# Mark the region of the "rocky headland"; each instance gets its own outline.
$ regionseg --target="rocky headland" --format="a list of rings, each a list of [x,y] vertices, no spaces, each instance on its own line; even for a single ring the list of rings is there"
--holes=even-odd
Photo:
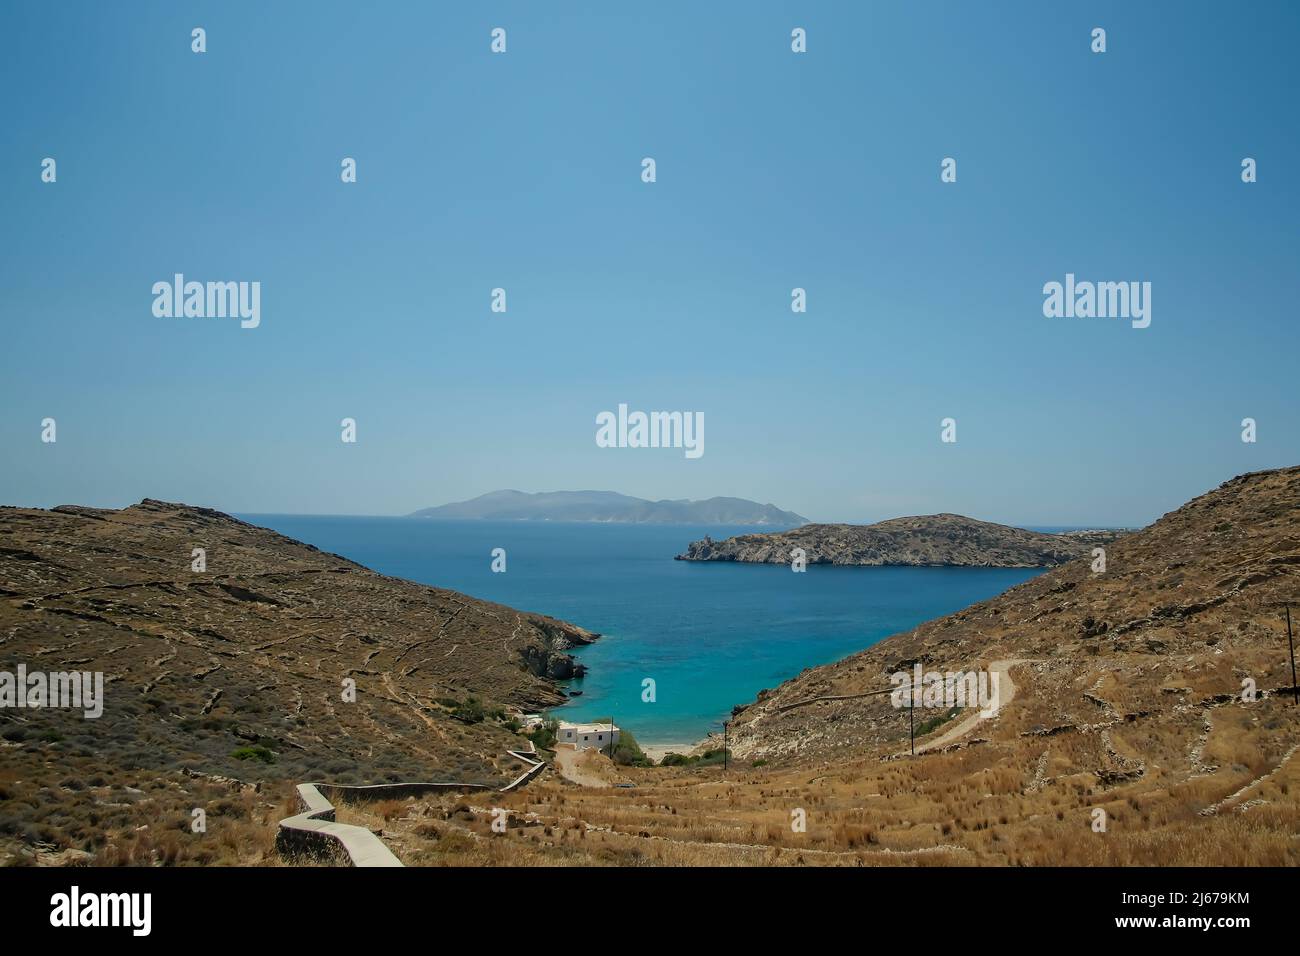
[[[1049,534],[986,522],[952,514],[895,518],[870,525],[834,524],[810,524],[783,532],[738,535],[717,542],[709,537],[690,543],[685,553],[677,556],[677,560],[791,564],[794,548],[804,549],[807,564],[870,566],[951,566],[1024,568],[1056,566],[1090,553],[1092,548],[1109,543],[1123,534],[1118,531],[1092,531]]]

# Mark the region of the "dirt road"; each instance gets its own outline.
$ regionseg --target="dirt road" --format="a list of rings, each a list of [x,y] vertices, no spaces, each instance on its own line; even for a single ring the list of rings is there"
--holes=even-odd
[[[942,748],[956,741],[970,732],[990,717],[985,718],[977,711],[962,719],[949,729],[935,738],[915,747],[918,753]],[[1010,673],[1010,668],[1025,662],[1023,659],[1007,659],[993,662],[990,666],[990,673],[998,675],[998,709],[1008,704],[1015,697],[1016,687]]]
[[[586,787],[608,787],[612,784],[602,775],[602,771],[608,770],[608,759],[592,751],[580,751],[573,749],[572,745],[559,744],[555,752],[555,765],[561,775],[570,781]],[[606,765],[602,767],[596,760]]]

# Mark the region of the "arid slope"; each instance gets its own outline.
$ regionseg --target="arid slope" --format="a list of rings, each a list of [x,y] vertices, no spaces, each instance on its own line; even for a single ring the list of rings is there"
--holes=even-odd
[[[733,726],[737,754],[854,752],[906,735],[907,723],[883,696],[791,706],[821,697],[842,697],[890,687],[888,675],[920,661],[927,670],[959,671],[980,669],[995,660],[1026,659],[1016,679],[1025,692],[1016,702],[1014,721],[1023,730],[1075,727],[1136,713],[1157,721],[1210,696],[1238,694],[1249,676],[1262,691],[1291,683],[1279,602],[1295,598],[1300,552],[1300,468],[1242,476],[1168,514],[1144,530],[1121,537],[1107,546],[1105,572],[1093,572],[1091,558],[1079,559],[953,615],[930,622],[837,663],[805,672],[741,711]]]
[[[253,783],[318,779],[357,784],[414,779],[501,783],[517,770],[505,751],[521,742],[499,719],[466,720],[463,706],[472,696],[486,711],[547,706],[565,699],[550,678],[568,676],[574,665],[565,650],[597,636],[564,622],[375,573],[347,560],[213,511],[149,500],[122,510],[0,508],[0,671],[103,671],[106,699],[99,719],[57,709],[0,709],[0,841],[101,849],[103,828],[88,821],[108,795],[91,791],[93,778],[128,780],[137,793],[166,777],[167,787],[184,787],[189,774],[225,776]],[[192,570],[194,548],[206,551],[206,571]],[[344,700],[347,680],[356,681],[355,703]]]

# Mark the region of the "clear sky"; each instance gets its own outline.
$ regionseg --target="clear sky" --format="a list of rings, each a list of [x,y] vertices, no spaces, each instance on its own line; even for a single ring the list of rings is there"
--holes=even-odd
[[[122,506],[149,496],[236,511],[395,514],[495,490],[609,489],[650,498],[746,496],[822,520],[865,520],[945,510],[1019,524],[1142,524],[1240,472],[1300,463],[1296,102],[1300,5],[1292,3],[528,3],[25,3],[0,6],[0,504]],[[618,406],[703,412],[706,454],[692,461],[675,449],[597,448],[595,415]],[[1152,323],[1043,316],[1043,285],[1070,272],[1091,281],[1150,281]],[[195,281],[260,281],[262,322],[154,316],[152,286],[178,272]],[[808,312],[791,313],[791,288],[807,289]],[[1241,182],[1242,158],[1258,160],[1258,183]],[[357,159],[357,183],[340,182],[342,158]],[[940,442],[942,418],[957,419],[957,443]],[[808,53],[791,52],[792,28],[806,28]],[[939,181],[943,158],[957,159],[957,183]],[[357,443],[340,441],[342,418],[357,419]],[[508,312],[490,311],[492,288],[506,288]],[[192,28],[207,29],[207,53],[191,52]],[[1258,442],[1241,442],[1242,418],[1258,421]],[[507,53],[491,53],[492,28],[506,29]],[[1105,27],[1108,51],[1092,54],[1090,32]],[[642,183],[642,158],[656,159],[657,182]],[[43,158],[57,160],[57,182],[41,182]],[[40,441],[45,417],[57,420],[57,442]]]

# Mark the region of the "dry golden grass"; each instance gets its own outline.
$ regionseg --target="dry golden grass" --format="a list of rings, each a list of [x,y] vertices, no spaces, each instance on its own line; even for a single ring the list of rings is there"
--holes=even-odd
[[[880,759],[897,751],[893,745],[841,764],[822,762],[772,769],[734,765],[725,776],[720,768],[622,770],[635,789],[581,788],[548,773],[519,793],[457,795],[341,809],[340,818],[375,828],[408,865],[1014,865],[1227,866],[1300,864],[1300,750],[1283,760],[1300,740],[1300,719],[1289,701],[1273,699],[1156,715],[1094,732],[1022,737],[1017,729],[1027,718],[1012,705],[987,743],[909,758]],[[1142,767],[1134,778],[1109,786],[1098,779],[1098,768]],[[1212,772],[1188,760],[1208,720],[1213,729],[1204,745],[1201,764],[1219,764]],[[506,807],[512,820],[506,834],[491,831],[493,807]],[[1093,809],[1106,811],[1106,832],[1093,832]],[[806,833],[791,828],[793,810],[806,813]],[[1035,706],[1030,689],[1022,702],[1029,712]]]

